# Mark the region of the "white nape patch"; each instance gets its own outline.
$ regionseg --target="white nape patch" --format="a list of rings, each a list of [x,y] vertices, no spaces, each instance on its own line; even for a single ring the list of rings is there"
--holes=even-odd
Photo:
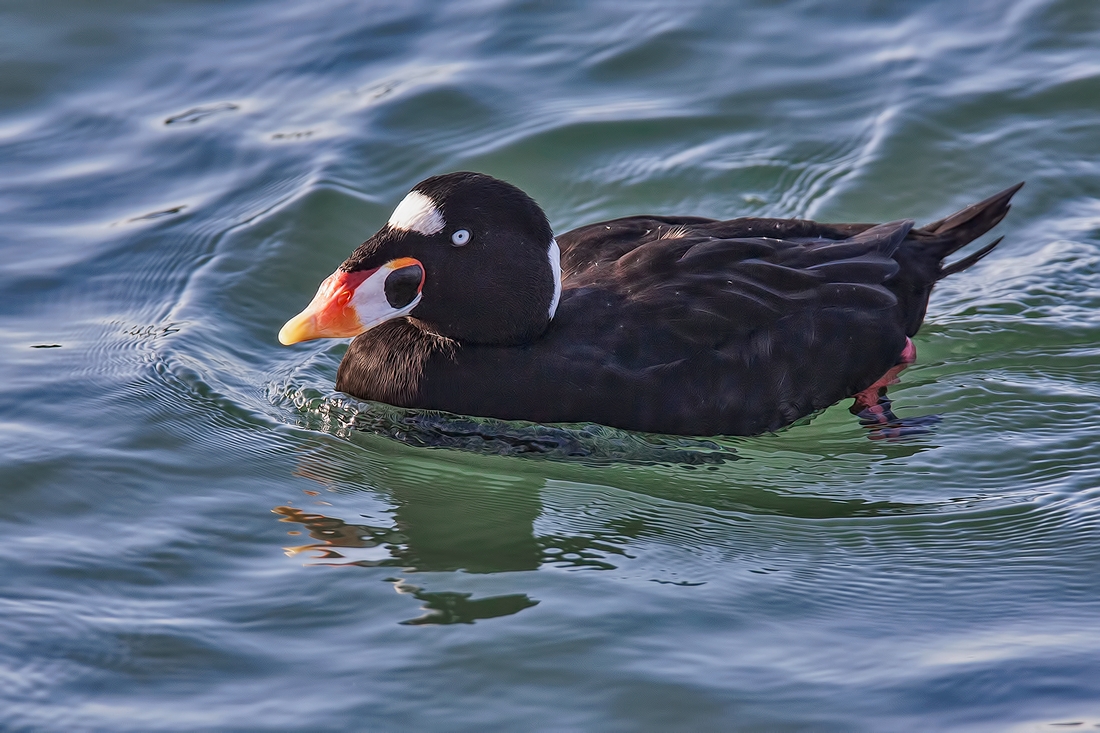
[[[394,229],[416,232],[425,235],[435,234],[443,230],[445,226],[445,221],[434,201],[423,193],[413,190],[397,206],[388,221],[389,226]]]
[[[554,281],[554,293],[549,308],[549,316],[551,320],[554,317],[560,300],[562,289],[562,274],[560,260],[560,249],[556,241],[556,239],[552,238],[548,250],[548,256]]]

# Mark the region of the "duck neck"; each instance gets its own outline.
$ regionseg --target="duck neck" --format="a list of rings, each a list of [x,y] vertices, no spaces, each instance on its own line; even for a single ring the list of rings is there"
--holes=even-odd
[[[382,324],[358,336],[352,341],[339,367],[336,380],[336,389],[362,399],[372,400],[403,407],[414,407],[420,394],[425,364],[432,355],[438,353],[453,357],[457,344],[453,341],[429,332],[413,324],[406,318],[400,318]]]

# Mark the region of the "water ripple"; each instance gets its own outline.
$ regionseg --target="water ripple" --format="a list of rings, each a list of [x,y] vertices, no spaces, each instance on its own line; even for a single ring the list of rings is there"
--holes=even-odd
[[[300,2],[79,5],[52,0],[0,7],[0,165],[0,249],[0,459],[4,468],[0,595],[0,698],[12,729],[55,730],[288,729],[533,729],[1058,730],[1096,725],[1098,596],[1100,260],[1096,4],[1081,0],[1014,0],[1000,4],[681,3],[515,2],[357,6],[344,0]],[[416,180],[451,169],[479,169],[517,182],[543,203],[557,230],[623,214],[792,215],[837,220],[934,219],[1015,181],[1028,180],[998,231],[1006,241],[979,266],[939,284],[917,343],[919,358],[891,391],[899,416],[938,416],[930,431],[903,441],[873,441],[841,405],[775,435],[687,440],[583,426],[512,425],[362,403],[331,391],[343,343],[281,349],[274,335],[335,265],[375,229]]]

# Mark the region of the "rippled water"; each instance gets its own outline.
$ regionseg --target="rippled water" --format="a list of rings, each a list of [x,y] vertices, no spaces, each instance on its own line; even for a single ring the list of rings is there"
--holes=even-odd
[[[354,3],[16,0],[0,6],[0,529],[0,726],[12,730],[1074,730],[1100,727],[1100,4],[1092,0],[668,3],[562,2]],[[477,169],[514,181],[542,203],[557,230],[629,213],[808,216],[830,220],[934,219],[1024,178],[1028,183],[1000,230],[1006,242],[981,265],[940,285],[917,343],[919,359],[892,393],[901,416],[940,415],[931,432],[904,440],[875,440],[841,405],[779,434],[750,439],[672,439],[587,427],[526,429],[363,405],[331,391],[342,343],[280,348],[274,334],[418,179],[454,169]]]

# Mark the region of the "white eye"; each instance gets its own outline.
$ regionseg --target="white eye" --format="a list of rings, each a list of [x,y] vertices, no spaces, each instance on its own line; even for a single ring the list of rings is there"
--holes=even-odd
[[[459,229],[452,234],[451,241],[454,246],[462,246],[468,243],[471,236],[469,231],[464,229]]]

